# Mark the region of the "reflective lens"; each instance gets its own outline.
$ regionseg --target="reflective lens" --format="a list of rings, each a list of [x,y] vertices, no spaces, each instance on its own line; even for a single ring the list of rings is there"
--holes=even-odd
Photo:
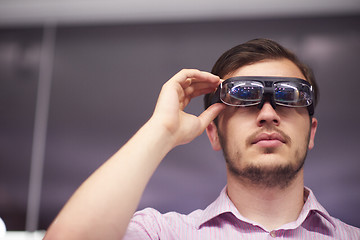
[[[223,102],[229,105],[237,106],[242,105],[247,106],[256,104],[261,101],[264,89],[262,84],[260,82],[252,81],[240,81],[236,82],[230,82],[222,86],[220,94],[220,97]]]
[[[298,106],[300,107],[309,106],[312,102],[311,88],[307,85],[299,82],[277,82],[279,83],[274,83],[274,99],[276,103],[280,105],[291,106]]]

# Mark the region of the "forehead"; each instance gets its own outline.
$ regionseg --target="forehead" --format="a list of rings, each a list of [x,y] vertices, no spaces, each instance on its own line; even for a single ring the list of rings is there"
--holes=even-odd
[[[285,77],[291,77],[305,79],[304,75],[303,75],[298,67],[291,61],[287,59],[279,59],[275,60],[265,60],[241,67],[232,73],[225,76],[224,79],[237,76],[264,76]]]

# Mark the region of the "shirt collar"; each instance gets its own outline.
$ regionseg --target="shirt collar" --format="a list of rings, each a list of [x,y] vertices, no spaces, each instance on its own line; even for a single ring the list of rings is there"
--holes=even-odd
[[[315,212],[321,216],[325,219],[336,229],[336,225],[334,221],[330,215],[325,209],[318,201],[310,188],[304,187],[304,199],[305,203],[301,212],[296,222],[303,223],[308,216],[311,212]]]
[[[197,223],[197,228],[200,228],[203,224],[220,215],[227,212],[233,212],[234,210],[232,206],[233,205],[226,192],[226,186],[225,186],[216,200],[207,207],[202,213]]]
[[[242,216],[238,211],[235,206],[229,198],[225,186],[222,190],[218,198],[203,211],[197,223],[197,228],[200,228],[203,224],[220,215],[227,212],[231,213],[238,219],[245,222],[250,223],[254,225],[258,225],[258,224]],[[281,229],[293,229],[299,226],[304,222],[311,212],[315,212],[331,223],[331,225],[335,228],[335,224],[333,220],[329,214],[321,204],[317,200],[314,194],[309,188],[305,187],[304,190],[304,199],[305,203],[301,212],[297,220],[296,221],[282,226]]]

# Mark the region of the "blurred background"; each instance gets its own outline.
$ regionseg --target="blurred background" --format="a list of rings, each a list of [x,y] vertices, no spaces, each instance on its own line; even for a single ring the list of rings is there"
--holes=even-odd
[[[238,44],[254,38],[270,38],[293,50],[299,57],[313,68],[320,86],[320,101],[315,113],[319,121],[315,148],[309,152],[305,168],[305,184],[313,190],[318,199],[331,214],[347,223],[360,227],[360,161],[359,154],[360,114],[359,103],[360,81],[360,0],[272,1],[260,0],[245,1],[225,0],[173,1],[157,0],[153,1],[69,0],[64,1],[18,0],[0,0],[0,216],[6,223],[8,230],[33,231],[39,229],[46,229],[73,192],[91,173],[124,144],[151,115],[162,84],[182,68],[196,68],[208,71],[223,52]],[[221,152],[214,152],[204,134],[190,144],[175,148],[161,164],[145,190],[139,209],[150,206],[162,212],[178,211],[186,214],[197,208],[204,208],[216,198],[226,183],[225,166]],[[186,111],[197,114],[202,112],[202,98],[192,100]]]

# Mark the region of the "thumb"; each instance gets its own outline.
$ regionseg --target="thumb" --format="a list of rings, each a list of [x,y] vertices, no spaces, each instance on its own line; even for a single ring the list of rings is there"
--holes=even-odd
[[[221,103],[216,103],[207,108],[204,112],[199,115],[199,119],[201,123],[201,129],[204,130],[210,123],[212,121],[226,108],[226,105]]]

